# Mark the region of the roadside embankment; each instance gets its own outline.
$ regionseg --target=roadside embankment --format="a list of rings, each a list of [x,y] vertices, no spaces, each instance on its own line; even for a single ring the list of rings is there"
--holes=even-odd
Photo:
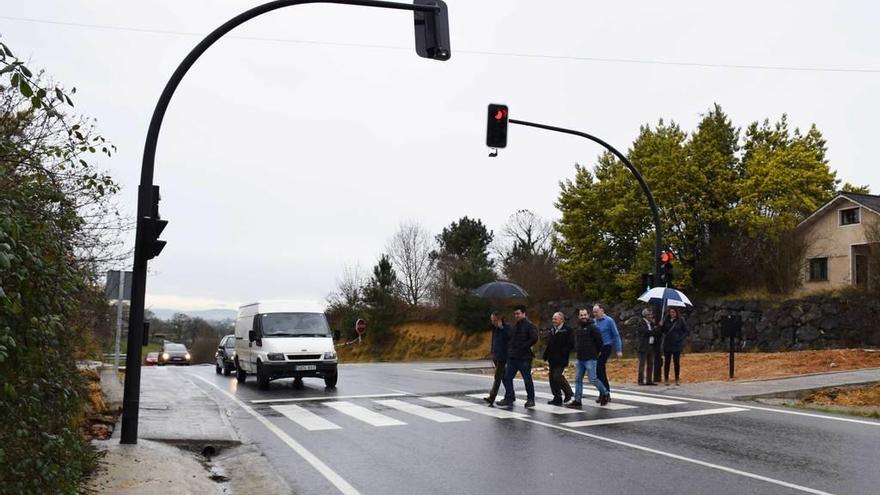
[[[491,333],[483,332],[472,335],[466,335],[454,326],[441,323],[412,322],[402,324],[392,329],[390,335],[378,337],[368,333],[361,343],[355,343],[337,348],[341,362],[398,361],[408,361],[454,359],[484,359],[489,355]]]

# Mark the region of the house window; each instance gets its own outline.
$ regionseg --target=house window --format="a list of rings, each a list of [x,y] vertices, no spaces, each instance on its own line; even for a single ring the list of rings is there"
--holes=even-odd
[[[860,224],[859,213],[859,207],[853,208],[840,210],[840,224],[841,226],[845,225]]]
[[[828,258],[814,258],[809,260],[809,281],[828,281]]]

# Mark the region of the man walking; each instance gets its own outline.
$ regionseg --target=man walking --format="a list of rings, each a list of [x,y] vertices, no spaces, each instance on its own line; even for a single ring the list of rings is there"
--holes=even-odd
[[[514,316],[517,321],[512,331],[509,346],[507,367],[503,382],[505,389],[505,398],[497,403],[500,406],[509,406],[515,402],[515,395],[513,380],[518,371],[521,375],[526,386],[527,398],[525,407],[529,408],[535,405],[534,401],[535,397],[534,386],[531,374],[531,362],[534,356],[531,348],[538,340],[537,328],[527,318],[525,305],[516,305],[514,312]]]
[[[615,350],[618,357],[622,357],[622,342],[615,322],[611,317],[606,315],[604,305],[598,303],[593,306],[593,314],[595,319],[595,323],[602,337],[603,345],[598,357],[597,364],[597,371],[598,377],[609,393],[609,401],[610,399],[610,384],[607,377],[606,364],[611,354],[612,350]]]
[[[653,323],[653,312],[650,308],[646,308],[641,311],[643,321],[638,324],[637,333],[638,373],[637,385],[655,385],[654,380],[654,364],[655,348],[654,343],[659,334],[658,329],[655,329]]]
[[[508,355],[508,349],[510,338],[511,330],[510,326],[505,323],[500,313],[496,311],[491,313],[490,319],[492,328],[491,351],[495,368],[494,381],[490,391],[489,396],[483,399],[489,404],[489,407],[493,407],[500,385],[505,374]]]
[[[543,359],[548,362],[550,371],[549,376],[549,381],[553,399],[547,402],[552,405],[561,405],[571,400],[572,390],[564,375],[564,371],[568,364],[571,351],[574,345],[572,331],[564,322],[564,314],[557,311],[552,317],[552,325],[548,338],[547,345],[543,354]]]
[[[597,360],[602,344],[602,338],[596,326],[590,318],[587,309],[579,309],[579,326],[575,329],[576,371],[574,400],[567,407],[582,408],[583,379],[586,373],[591,383],[599,390],[599,403],[604,406],[608,401],[608,391],[597,376]]]

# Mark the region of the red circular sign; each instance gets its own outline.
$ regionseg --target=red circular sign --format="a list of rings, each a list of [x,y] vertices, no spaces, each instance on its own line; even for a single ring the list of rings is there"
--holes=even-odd
[[[356,321],[355,328],[356,332],[360,335],[364,334],[366,331],[366,321],[363,319],[359,319]]]

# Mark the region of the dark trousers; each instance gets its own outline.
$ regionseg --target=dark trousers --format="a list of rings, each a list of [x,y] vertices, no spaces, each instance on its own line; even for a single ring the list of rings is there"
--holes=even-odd
[[[513,383],[513,379],[518,371],[521,375],[524,382],[527,394],[527,400],[533,402],[535,398],[534,386],[531,373],[531,358],[523,359],[509,359],[506,366],[506,371],[503,379],[503,383],[505,388],[505,395],[504,400],[508,402],[515,402],[515,393]]]
[[[498,391],[504,377],[506,369],[506,360],[494,360],[495,367],[494,380],[492,387],[489,394],[489,398],[490,402],[494,402],[497,396]]]
[[[638,384],[648,383],[649,384],[653,383],[654,369],[654,352],[652,348],[650,350],[638,353]]]
[[[653,381],[656,383],[661,383],[661,375],[663,360],[662,350],[659,343],[655,342],[653,349],[654,357]]]
[[[680,360],[681,352],[671,352],[667,351],[664,352],[665,356],[664,378],[667,383],[669,381],[670,359],[672,359],[674,363],[674,373],[676,382],[679,381],[680,375]]]
[[[603,345],[603,346],[598,356],[597,365],[597,372],[598,378],[606,388],[610,393],[610,385],[607,377],[606,364],[612,352],[612,344]]]
[[[565,366],[550,366],[549,382],[552,394],[555,399],[561,399],[564,392],[565,398],[570,398],[573,394],[571,387],[564,375]]]

